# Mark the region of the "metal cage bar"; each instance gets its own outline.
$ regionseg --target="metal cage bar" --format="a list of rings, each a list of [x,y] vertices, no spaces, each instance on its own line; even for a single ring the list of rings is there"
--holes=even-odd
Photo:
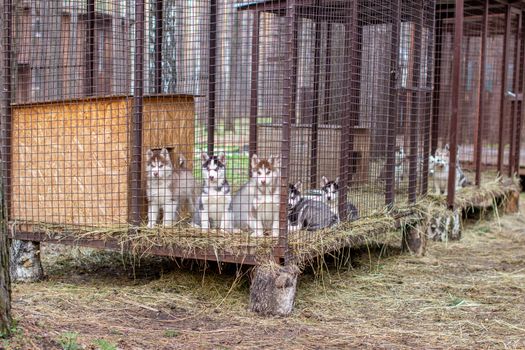
[[[460,98],[459,91],[460,87],[461,65],[461,49],[463,32],[464,14],[464,4],[463,0],[456,0],[455,16],[454,47],[452,93],[452,109],[451,120],[449,128],[450,156],[448,179],[447,204],[450,208],[454,207],[456,186],[457,137],[458,119],[460,104]]]

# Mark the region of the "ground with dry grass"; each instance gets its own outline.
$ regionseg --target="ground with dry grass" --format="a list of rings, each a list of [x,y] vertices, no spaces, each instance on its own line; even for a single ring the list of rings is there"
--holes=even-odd
[[[279,348],[302,349],[363,347],[393,349],[418,348],[503,348],[525,348],[525,210],[520,214],[469,225],[461,242],[430,243],[425,257],[420,258],[400,253],[394,243],[370,246],[351,252],[352,259],[335,265],[328,263],[328,269],[306,271],[300,279],[295,311],[290,318],[263,318],[246,311],[249,284],[245,271],[238,272],[227,266],[218,267],[187,263],[181,268],[166,260],[147,258],[137,261],[119,254],[49,246],[44,248],[46,280],[40,283],[15,285],[13,289],[14,313],[18,323],[13,337],[2,344],[9,349],[180,349]]]

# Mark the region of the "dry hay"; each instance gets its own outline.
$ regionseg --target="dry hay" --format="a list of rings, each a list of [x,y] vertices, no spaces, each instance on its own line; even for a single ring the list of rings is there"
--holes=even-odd
[[[64,249],[56,255],[52,250],[59,247],[44,246],[44,262],[49,278],[41,283],[14,286],[13,303],[15,318],[19,320],[17,334],[3,345],[8,349],[37,349],[54,342],[66,332],[78,332],[78,342],[88,350],[95,339],[105,339],[121,349],[209,349],[228,348],[243,349],[266,348],[301,349],[327,348],[452,349],[525,349],[525,301],[520,297],[525,291],[525,256],[522,248],[525,243],[525,220],[522,214],[505,216],[499,223],[482,221],[466,230],[462,241],[445,244],[431,242],[424,258],[404,254],[378,255],[378,250],[356,252],[346,269],[331,269],[322,280],[307,272],[301,276],[294,313],[288,318],[260,318],[247,310],[248,285],[234,274],[181,270],[168,263],[159,266],[156,259],[148,259],[137,268],[133,276],[123,272],[119,254]],[[60,348],[51,344],[46,348]]]
[[[163,248],[167,255],[173,257],[192,258],[205,255],[206,259],[221,261],[226,255],[242,264],[248,256],[253,256],[257,263],[264,263],[273,259],[274,248],[279,247],[278,239],[273,237],[252,237],[247,233],[227,233],[216,230],[205,231],[192,227],[184,220],[172,227],[148,229],[144,227],[136,228],[129,226],[101,227],[97,228],[76,226],[52,225],[40,223],[32,223],[32,231],[44,233],[48,238],[59,242],[72,240],[80,245],[85,241],[94,240],[116,243],[120,250],[128,252],[135,256],[142,257],[155,254],[156,248]],[[442,196],[429,195],[413,205],[406,205],[383,210],[353,222],[345,222],[333,227],[317,231],[301,231],[288,233],[288,246],[294,263],[302,267],[307,264],[315,262],[324,256],[348,247],[373,244],[381,236],[398,235],[402,228],[418,225],[427,225],[431,218],[443,214],[447,211],[446,198]],[[456,207],[466,209],[478,206],[484,201],[494,205],[511,191],[518,190],[517,179],[498,179],[486,182],[479,188],[470,186],[457,192]],[[12,226],[15,231],[20,229],[20,225],[25,223],[16,223]]]

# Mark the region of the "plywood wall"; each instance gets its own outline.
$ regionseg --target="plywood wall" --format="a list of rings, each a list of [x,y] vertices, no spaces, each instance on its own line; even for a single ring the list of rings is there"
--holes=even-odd
[[[310,155],[311,129],[307,126],[297,126],[293,125],[291,131],[291,140],[289,178],[290,183],[298,181],[308,184],[310,180],[310,167],[311,159]],[[340,135],[341,133],[340,127],[334,126],[320,126],[318,136],[318,163],[317,165],[318,177],[325,176],[332,180],[339,176]],[[275,124],[258,125],[258,154],[262,157],[266,157],[280,154],[282,134],[282,126]],[[362,158],[358,162],[356,170],[356,175],[353,180],[357,183],[365,183],[368,179],[369,155],[369,150],[370,138],[368,129],[364,128],[354,128],[353,132],[354,136],[354,150],[359,152]]]
[[[132,111],[132,100],[126,97],[73,100],[66,103],[50,103],[15,106],[13,110],[12,189],[12,209],[11,220],[45,223],[85,225],[104,225],[125,224],[128,218],[129,190],[130,119]],[[193,126],[193,97],[164,97],[146,98],[144,105],[144,130],[143,139],[145,147],[168,147],[182,152],[188,159],[192,158],[194,137]]]

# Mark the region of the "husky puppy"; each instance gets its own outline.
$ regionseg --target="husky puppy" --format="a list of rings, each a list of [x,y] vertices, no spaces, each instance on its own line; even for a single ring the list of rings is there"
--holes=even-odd
[[[280,191],[280,169],[281,162],[279,157],[272,156],[268,159],[259,159],[255,153],[251,159],[251,178],[236,194],[233,198],[232,203],[232,210],[234,218],[234,227],[238,229],[247,229],[251,230],[254,236],[259,237],[264,235],[264,229],[271,230],[273,236],[278,236],[279,230],[279,213]]]
[[[448,179],[449,169],[449,156],[448,152],[443,149],[439,148],[435,151],[434,160],[434,174],[433,176],[435,192],[438,194],[445,194],[446,196],[447,190]]]
[[[163,148],[160,150],[154,150],[148,149],[146,153],[147,196],[148,204],[148,222],[147,227],[152,228],[156,223],[159,217],[161,209],[163,213],[163,225],[168,226],[173,224],[174,217],[177,210],[177,203],[174,197],[174,168],[167,149]]]
[[[321,229],[335,225],[338,221],[337,215],[333,213],[330,207],[325,203],[321,201],[306,199],[301,196],[302,188],[302,184],[300,181],[293,185],[289,183],[288,192],[288,231],[293,232],[302,229],[312,231]]]
[[[443,149],[439,148],[436,150],[434,158],[434,180],[435,192],[439,194],[447,194],[448,177],[449,173],[450,153],[449,148],[447,143]],[[458,159],[457,158],[456,167],[456,181],[455,188],[465,187],[465,186],[469,185],[469,182],[462,170]]]
[[[188,206],[188,210],[193,214],[196,210],[195,206],[197,197],[198,189],[197,183],[195,179],[191,170],[186,167],[186,161],[185,157],[181,154],[178,161],[180,166],[174,170],[174,198],[177,204],[178,208],[186,202]]]
[[[321,182],[321,197],[322,201],[328,205],[337,218],[337,222],[340,222],[339,209],[339,176],[333,181],[328,180],[328,178],[322,175]],[[352,203],[348,202],[346,205],[347,215],[347,221],[354,221],[359,218],[358,209]]]
[[[402,146],[396,146],[395,153],[395,184],[398,188],[405,177],[406,169],[406,159],[407,161],[406,155]],[[386,180],[386,163],[382,169],[378,178],[381,182]]]
[[[205,153],[201,153],[202,168],[202,172],[204,180],[204,185],[200,196],[198,200],[198,210],[196,210],[193,220],[194,225],[200,226],[203,229],[218,228],[227,231],[231,231],[232,221],[232,217],[230,209],[231,201],[231,191],[230,186],[226,178],[226,158],[224,152],[217,156],[210,156]]]

